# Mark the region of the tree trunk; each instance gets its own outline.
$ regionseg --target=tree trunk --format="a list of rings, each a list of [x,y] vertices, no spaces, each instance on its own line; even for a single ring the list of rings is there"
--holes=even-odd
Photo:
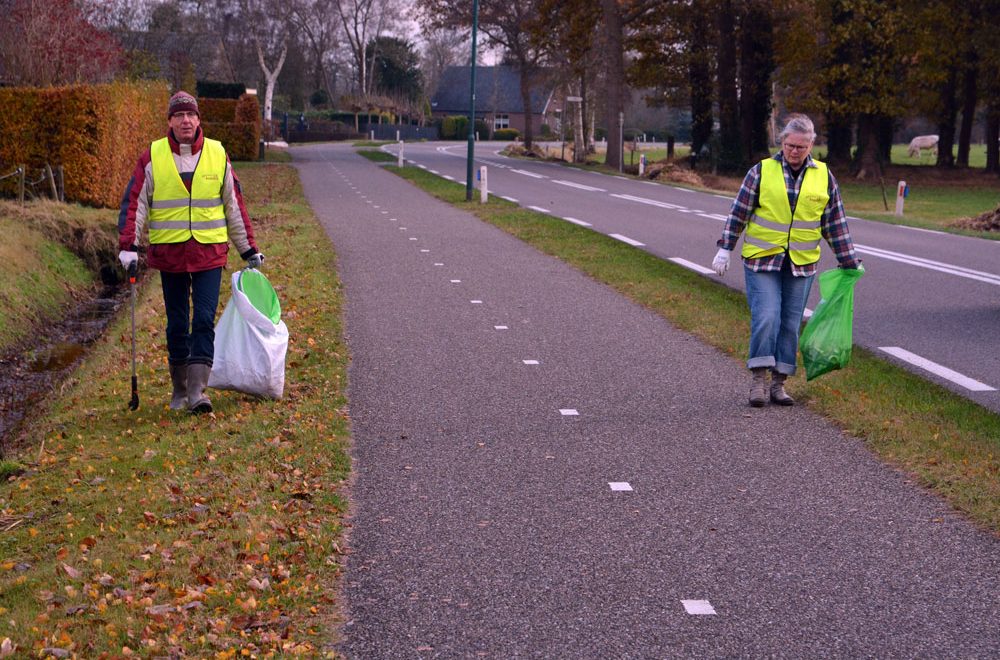
[[[583,101],[572,102],[573,120],[573,139],[574,143],[573,160],[574,163],[584,163],[587,152],[585,140]],[[583,99],[583,78],[581,75],[581,82],[576,95]]]
[[[707,37],[710,33],[710,22],[704,12],[694,8],[690,13],[690,48],[688,64],[688,77],[690,88],[692,127],[691,161],[694,168],[711,138],[713,126],[712,99],[712,80],[710,68],[710,48]]]
[[[949,71],[946,79],[940,90],[940,108],[938,116],[938,128],[939,140],[936,167],[952,167],[954,163],[953,148],[955,140],[955,129],[957,110],[956,92],[958,72],[956,67],[952,67]]]
[[[520,91],[526,119],[523,137],[524,145],[525,149],[530,153],[532,149],[533,137],[533,109],[531,105],[531,95],[533,79],[534,74],[530,65],[523,63],[518,67],[520,70]]]
[[[625,77],[624,60],[624,37],[620,8],[616,0],[600,0],[605,30],[605,122],[607,129],[607,142],[606,165],[619,171],[623,165],[621,161],[622,139],[619,129],[619,117],[623,110]]]
[[[987,114],[985,125],[986,147],[986,171],[991,172],[1000,173],[1000,103],[992,103]]]
[[[743,19],[740,50],[740,103],[742,154],[743,164],[750,164],[767,155],[770,145],[768,128],[772,110],[772,87],[771,78],[775,67],[773,52],[773,17],[768,5],[757,2],[751,2]]]
[[[977,87],[978,59],[973,51],[969,56],[963,75],[962,96],[962,122],[959,137],[958,151],[956,164],[963,167],[968,167],[972,129],[975,121],[975,115],[977,103]]]
[[[883,165],[891,163],[891,153],[893,142],[895,123],[894,119],[891,117],[880,115],[877,120],[878,158]]]
[[[827,135],[827,155],[826,160],[830,165],[837,166],[849,165],[851,159],[851,148],[853,144],[852,135],[852,123],[849,118],[827,115],[826,121]]]
[[[736,83],[736,35],[734,9],[732,0],[722,0],[717,15],[718,48],[717,75],[720,132],[719,153],[714,155],[717,159],[718,167],[724,171],[731,172],[741,169],[742,162],[741,155],[740,123],[738,109],[738,99]]]
[[[879,158],[878,131],[879,116],[863,113],[858,120],[858,129],[857,150],[854,169],[855,177],[860,180],[876,180],[882,177],[882,170]]]

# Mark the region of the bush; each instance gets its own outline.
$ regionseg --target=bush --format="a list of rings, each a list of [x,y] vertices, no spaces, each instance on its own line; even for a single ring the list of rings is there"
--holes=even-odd
[[[0,168],[25,164],[30,171],[38,171],[47,163],[53,167],[62,166],[64,170],[64,189],[66,200],[99,207],[117,208],[137,158],[152,141],[164,135],[166,124],[165,111],[169,97],[167,83],[162,82],[120,82],[98,85],[79,85],[51,88],[0,88],[0,102],[6,110],[0,116]]]
[[[198,104],[199,112],[202,123],[209,122],[230,122],[234,121],[237,103],[237,99],[207,98],[198,98]]]
[[[516,129],[510,128],[498,129],[494,132],[494,140],[516,140],[520,136],[520,132]]]
[[[196,84],[196,95],[200,98],[223,99],[237,99],[246,93],[246,86],[242,83],[231,83],[212,81],[198,81]]]

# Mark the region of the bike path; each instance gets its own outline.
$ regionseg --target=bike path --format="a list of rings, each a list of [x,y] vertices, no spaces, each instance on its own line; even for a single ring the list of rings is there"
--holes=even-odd
[[[309,201],[335,245],[345,294],[345,334],[352,358],[348,388],[354,463],[342,651],[347,657],[516,657],[867,656],[994,657],[1000,654],[1000,542],[949,510],[944,503],[872,457],[865,447],[804,408],[746,407],[747,374],[741,363],[695,340],[617,293],[472,216],[437,201],[344,146],[315,145],[291,149]]]

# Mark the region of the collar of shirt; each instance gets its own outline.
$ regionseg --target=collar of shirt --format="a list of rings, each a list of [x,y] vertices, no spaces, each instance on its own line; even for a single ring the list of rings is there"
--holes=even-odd
[[[779,151],[771,157],[781,163],[786,170],[789,167],[783,156],[783,153]],[[818,167],[810,154],[806,156],[804,163],[804,167],[814,168]]]

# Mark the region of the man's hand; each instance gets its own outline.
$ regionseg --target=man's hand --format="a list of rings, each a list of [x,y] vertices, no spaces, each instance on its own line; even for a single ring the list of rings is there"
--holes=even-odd
[[[136,266],[138,262],[138,253],[134,251],[121,250],[118,256],[120,262],[125,270],[128,271]]]
[[[256,252],[247,259],[247,266],[252,269],[259,269],[262,264],[264,260],[264,253]]]
[[[731,251],[724,248],[720,248],[712,262],[712,267],[718,276],[723,276],[729,268]]]

